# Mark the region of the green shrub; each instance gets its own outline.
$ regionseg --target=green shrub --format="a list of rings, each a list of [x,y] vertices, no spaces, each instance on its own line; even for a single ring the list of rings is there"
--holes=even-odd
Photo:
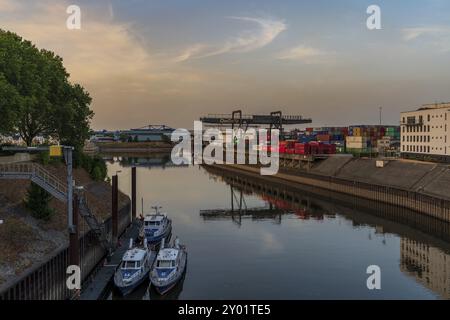
[[[51,195],[46,191],[36,184],[32,182],[27,192],[25,203],[26,207],[32,212],[33,217],[47,221],[50,220],[51,216],[54,214],[54,210],[49,207],[49,202],[51,199]]]
[[[89,174],[92,179],[96,181],[105,181],[107,174],[107,167],[105,161],[101,157],[97,156],[92,157],[83,153],[79,153],[78,156],[77,164],[86,170]]]
[[[39,162],[44,165],[48,165],[50,161],[50,159],[49,152],[45,151],[46,152],[40,152],[38,155]]]

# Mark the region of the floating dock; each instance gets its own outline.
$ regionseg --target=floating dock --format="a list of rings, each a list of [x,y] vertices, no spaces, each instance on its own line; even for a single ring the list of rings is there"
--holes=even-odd
[[[116,268],[120,263],[124,254],[128,248],[129,239],[131,238],[136,239],[139,233],[140,222],[136,219],[125,232],[119,240],[121,244],[113,253],[109,260],[97,271],[92,280],[86,288],[81,291],[80,300],[99,300],[104,299],[108,288],[112,285],[112,281]]]

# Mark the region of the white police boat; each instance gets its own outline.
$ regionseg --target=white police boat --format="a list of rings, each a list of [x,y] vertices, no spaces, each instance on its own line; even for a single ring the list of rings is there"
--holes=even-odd
[[[128,250],[124,254],[122,260],[115,273],[114,278],[114,283],[121,293],[124,296],[130,293],[142,283],[145,281],[150,271],[156,256],[155,252],[150,250],[145,239],[142,247],[133,246],[133,240],[130,238],[130,245]]]
[[[172,225],[172,221],[168,218],[166,213],[160,213],[159,210],[161,207],[154,206],[156,207],[151,207],[155,210],[155,214],[149,214],[144,217],[143,222],[142,228],[140,233],[140,237],[145,238],[149,244],[156,244],[160,243],[162,239],[166,239],[171,233]]]
[[[178,237],[176,238],[171,246],[165,247],[165,241],[163,240],[155,262],[150,273],[150,280],[156,291],[162,295],[166,293],[170,290],[181,280],[186,269],[187,261],[187,253],[185,245],[180,245]]]

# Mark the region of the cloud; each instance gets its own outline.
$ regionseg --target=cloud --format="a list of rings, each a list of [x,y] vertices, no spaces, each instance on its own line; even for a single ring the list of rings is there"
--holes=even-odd
[[[4,13],[13,12],[19,8],[20,8],[20,5],[16,2],[18,1],[4,0],[0,0],[0,13]]]
[[[302,45],[300,45],[280,53],[277,57],[278,59],[283,60],[301,61],[307,63],[316,63],[325,61],[325,57],[330,54],[319,49]]]
[[[249,52],[266,46],[272,42],[279,34],[287,29],[286,24],[280,20],[246,17],[228,17],[231,19],[255,23],[259,28],[255,30],[246,30],[236,37],[231,38],[220,45],[211,45],[199,43],[189,47],[174,59],[175,61],[180,62],[188,60],[208,57],[235,52]]]
[[[15,1],[0,0],[1,10],[11,10],[6,15],[1,11],[2,23],[1,28],[16,33],[25,39],[32,41],[37,47],[51,50],[63,58],[65,67],[70,74],[70,80],[84,86],[93,98],[93,109],[95,113],[94,125],[99,122],[111,126],[121,127],[122,121],[116,114],[123,114],[122,107],[153,108],[152,116],[156,117],[165,111],[154,110],[167,101],[177,101],[194,92],[200,82],[205,82],[208,75],[200,70],[193,70],[187,66],[176,65],[169,56],[155,54],[145,47],[134,33],[133,24],[114,21],[108,4],[93,7],[85,5],[81,6],[82,17],[80,30],[67,30],[66,25],[68,1],[60,1],[42,0],[38,2],[30,2],[28,6],[14,7]],[[137,124],[144,119],[129,112],[125,117],[134,117]]]
[[[31,8],[23,7],[15,7],[12,13],[8,14],[2,21],[2,28],[15,32],[25,39],[30,40],[40,48],[45,48],[53,51],[64,59],[64,64],[71,76],[72,81],[79,82],[88,87],[102,88],[104,91],[108,83],[122,81],[122,90],[128,89],[132,92],[137,91],[142,92],[156,86],[154,84],[160,80],[166,84],[172,79],[184,84],[193,81],[198,81],[200,76],[194,72],[181,69],[173,70],[173,63],[165,56],[157,56],[148,51],[133,33],[132,24],[126,23],[118,23],[113,21],[114,15],[111,2],[96,8],[81,6],[82,17],[80,30],[67,30],[65,23],[68,15],[65,11],[70,1],[62,1],[58,2],[42,0]],[[11,0],[0,0],[1,8],[12,8],[15,2]]]
[[[416,40],[421,39],[436,47],[441,51],[450,51],[450,26],[431,26],[429,27],[421,27],[405,28],[401,30],[403,41],[410,42]]]

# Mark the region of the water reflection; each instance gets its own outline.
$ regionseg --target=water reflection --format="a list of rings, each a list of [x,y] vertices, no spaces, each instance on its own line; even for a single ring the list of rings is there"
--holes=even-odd
[[[162,205],[168,212],[173,221],[174,231],[187,245],[189,252],[189,265],[182,282],[170,293],[161,297],[146,284],[127,299],[323,299],[426,298],[449,298],[450,225],[399,208],[302,186],[282,185],[258,178],[227,172],[210,167],[188,167],[152,166],[162,158],[132,160],[123,156],[108,163],[109,172],[123,169],[121,191],[129,193],[128,171],[132,163],[138,165],[138,199],[144,198],[146,208],[155,203]],[[382,270],[382,291],[369,291],[366,287],[366,267],[371,264],[379,264]],[[111,299],[120,298],[112,294]]]
[[[438,248],[406,238],[401,238],[401,262],[400,267],[402,271],[412,277],[417,281],[428,288],[437,293],[442,297],[446,299],[450,299],[450,254]]]
[[[434,238],[434,236],[442,237],[444,241],[449,240],[448,224],[432,219],[425,218],[409,210],[391,206],[384,206],[384,211],[375,211],[376,215],[381,216],[398,218],[399,216],[403,217],[402,222],[423,230],[429,230],[430,226],[440,225],[439,232],[430,236],[421,236],[423,242],[411,239],[411,232],[416,232],[402,225],[391,224],[388,220],[378,221],[373,218],[359,213],[357,217],[347,210],[339,210],[337,205],[333,202],[331,210],[329,202],[325,207],[319,204],[320,200],[299,194],[299,198],[291,197],[286,197],[286,186],[274,185],[269,189],[265,182],[249,178],[243,180],[237,179],[235,175],[210,167],[204,167],[210,174],[220,177],[222,181],[230,186],[231,198],[231,208],[234,208],[235,193],[240,195],[240,207],[236,210],[204,210],[199,213],[205,219],[231,217],[235,220],[237,215],[240,219],[255,215],[259,218],[269,215],[278,215],[281,222],[281,215],[292,212],[301,219],[308,219],[323,220],[324,216],[330,218],[335,217],[333,211],[338,210],[347,214],[345,216],[350,219],[355,227],[362,225],[370,225],[375,227],[375,234],[395,233],[401,236],[400,243],[400,271],[412,277],[419,283],[437,293],[441,298],[450,299],[450,258],[449,243]],[[257,194],[268,203],[268,208],[242,208],[242,203],[245,203],[245,195]],[[354,198],[352,205],[362,207],[363,202],[366,208],[374,206],[372,202]],[[384,236],[382,241],[385,245],[386,240]],[[418,220],[422,220],[422,224],[417,224]],[[417,238],[418,234],[413,236]]]

